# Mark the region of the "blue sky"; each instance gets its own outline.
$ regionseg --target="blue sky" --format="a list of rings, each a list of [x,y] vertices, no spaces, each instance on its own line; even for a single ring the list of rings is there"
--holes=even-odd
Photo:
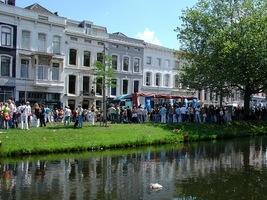
[[[52,12],[57,12],[61,16],[80,21],[85,20],[92,21],[94,24],[107,27],[108,33],[121,32],[129,37],[146,40],[144,41],[175,49],[179,49],[179,42],[176,37],[174,30],[177,26],[180,26],[179,16],[181,16],[181,11],[196,4],[197,0],[79,0],[62,0],[64,1],[56,0],[16,0],[16,6],[25,7],[38,2],[39,4]]]

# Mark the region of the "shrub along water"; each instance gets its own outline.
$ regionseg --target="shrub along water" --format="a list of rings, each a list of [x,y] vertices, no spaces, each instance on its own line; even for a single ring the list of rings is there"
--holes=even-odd
[[[132,124],[110,124],[106,127],[101,127],[98,125],[92,126],[85,123],[83,128],[75,128],[71,125],[65,126],[60,123],[49,123],[46,127],[32,128],[29,130],[12,129],[4,130],[0,130],[0,157],[34,154],[40,154],[66,152],[86,151],[117,148],[132,147],[148,145],[152,145],[167,144],[185,142],[191,142],[203,140],[210,140],[237,137],[260,135],[267,134],[267,123],[263,122],[237,121],[228,126],[216,124],[204,123],[206,124],[188,123],[170,124],[154,123]]]

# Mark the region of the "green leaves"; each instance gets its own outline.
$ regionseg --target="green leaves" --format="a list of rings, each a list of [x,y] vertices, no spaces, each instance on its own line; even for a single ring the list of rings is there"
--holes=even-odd
[[[105,83],[104,87],[115,87],[116,85],[114,79],[116,78],[115,73],[116,71],[113,67],[112,69],[112,64],[113,58],[109,56],[105,55],[104,58],[103,62],[96,60],[93,65],[94,67],[93,69],[95,77],[95,83],[98,83],[97,79],[98,80],[104,78],[105,78]]]
[[[182,45],[181,50],[188,53],[184,58],[189,60],[192,64],[192,70],[186,70],[180,82],[189,84],[189,87],[197,89],[200,87],[216,88],[221,90],[221,95],[224,95],[225,86],[234,86],[243,91],[246,87],[246,92],[251,94],[261,92],[262,86],[266,87],[267,64],[266,60],[267,42],[267,1],[257,0],[244,0],[240,1],[232,0],[200,0],[194,7],[183,11],[183,16],[179,18],[183,20],[182,27],[177,28],[178,33],[177,38],[181,40]],[[195,84],[198,80],[199,85]],[[192,80],[191,83],[186,80]],[[225,94],[227,95],[228,91]]]

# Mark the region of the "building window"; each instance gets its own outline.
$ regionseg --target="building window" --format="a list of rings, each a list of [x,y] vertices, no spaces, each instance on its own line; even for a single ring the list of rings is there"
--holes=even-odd
[[[1,88],[0,91],[0,102],[6,102],[13,97],[13,88],[5,87],[7,88],[3,87],[5,88]],[[23,96],[23,101],[24,99],[24,94]]]
[[[206,101],[207,100],[208,90],[206,89],[204,89],[204,100]]]
[[[161,59],[159,58],[156,59],[157,63],[157,66],[161,66]]]
[[[117,94],[117,80],[116,79],[112,79],[112,85],[110,89],[110,92],[112,96],[116,96]]]
[[[170,77],[170,75],[169,74],[165,74],[164,77],[164,85],[165,87],[169,87]]]
[[[78,41],[78,38],[74,37],[70,37],[70,40],[74,41]]]
[[[146,60],[146,64],[149,65],[153,64],[152,63],[152,58],[148,56]]]
[[[122,90],[123,94],[127,94],[128,92],[128,80],[123,80],[123,88],[122,86],[123,90],[123,92]]]
[[[1,72],[1,76],[6,76],[10,77],[11,73],[11,57],[6,56],[2,56],[0,57],[1,61],[1,66],[0,64]]]
[[[179,62],[177,61],[175,61],[175,69],[179,70],[177,69],[179,69]]]
[[[96,83],[96,94],[98,95],[102,95],[102,83],[103,85],[102,81],[103,81],[102,77],[98,77]]]
[[[165,67],[170,67],[170,60],[165,60]]]
[[[28,31],[24,31],[26,30],[22,31],[22,48],[25,49],[30,49],[30,32]]]
[[[101,62],[102,64],[103,62],[104,57],[103,53],[97,53],[97,61]]]
[[[112,55],[112,68],[116,70],[117,70],[118,60],[118,56],[116,55]]]
[[[213,99],[213,94],[214,94],[211,90],[209,93],[210,97],[209,100],[212,101]]]
[[[39,65],[38,68],[38,79],[41,80],[48,80],[48,71],[49,67],[45,65]]]
[[[23,78],[29,78],[29,60],[27,59],[21,59],[21,66],[20,77]]]
[[[1,29],[1,46],[11,47],[12,41],[12,28],[6,26],[2,26]]]
[[[140,59],[138,58],[134,58],[134,72],[139,72],[140,66]]]
[[[118,45],[116,44],[112,44],[113,49],[114,48],[118,48]]]
[[[123,71],[129,71],[129,57],[124,56],[123,59]]]
[[[159,73],[157,73],[155,79],[155,85],[157,86],[161,86],[161,74]]]
[[[76,94],[76,76],[74,75],[69,75],[69,85],[68,89],[69,89],[68,93],[72,94]]]
[[[38,19],[46,21],[48,21],[48,17],[47,16],[39,15],[38,14]]]
[[[85,33],[90,35],[91,33],[91,24],[86,24],[85,27]]]
[[[145,85],[148,86],[152,85],[151,84],[151,72],[146,72],[146,81]]]
[[[69,64],[72,65],[76,65],[77,50],[75,49],[70,49],[69,54]]]
[[[59,81],[59,63],[53,63],[52,66],[52,80],[55,81]]]
[[[86,76],[84,76],[83,79],[83,95],[85,95],[89,96],[90,91],[89,87],[90,81],[90,77]]]
[[[56,54],[60,54],[60,38],[61,40],[60,36],[54,36],[53,39],[53,53]]]
[[[84,51],[84,55],[83,66],[90,67],[90,57],[91,55],[90,51]]]
[[[179,83],[179,77],[180,76],[176,75],[174,77],[174,86],[175,88],[179,88],[180,84]]]
[[[46,52],[46,35],[43,33],[39,33],[38,36],[38,51],[42,52]]]
[[[139,92],[139,82],[140,81],[136,80],[134,82],[134,92]]]

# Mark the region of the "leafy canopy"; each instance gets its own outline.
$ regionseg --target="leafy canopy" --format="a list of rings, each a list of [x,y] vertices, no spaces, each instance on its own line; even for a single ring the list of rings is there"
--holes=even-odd
[[[245,104],[248,104],[250,95],[261,92],[266,91],[266,86],[267,64],[266,60],[267,42],[267,0],[199,0],[197,4],[192,8],[188,8],[182,12],[181,20],[183,21],[182,26],[177,28],[177,37],[181,43],[181,49],[185,58],[190,61],[190,67],[187,68],[182,76],[181,82],[195,89],[202,89],[205,87],[220,91],[222,95],[231,92],[232,87],[242,91],[245,97]]]

